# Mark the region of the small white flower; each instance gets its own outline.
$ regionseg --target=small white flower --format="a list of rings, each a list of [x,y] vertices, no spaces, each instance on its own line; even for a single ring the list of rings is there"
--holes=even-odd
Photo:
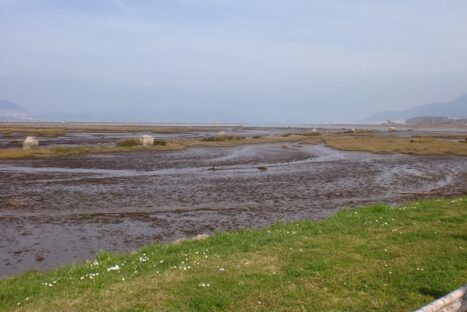
[[[120,267],[117,263],[117,265],[107,268],[107,272],[114,271],[119,271],[120,269]]]

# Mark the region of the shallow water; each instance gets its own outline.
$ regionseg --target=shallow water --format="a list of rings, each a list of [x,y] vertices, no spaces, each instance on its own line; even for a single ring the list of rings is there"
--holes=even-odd
[[[222,230],[232,230],[244,227],[262,227],[279,220],[318,219],[331,215],[339,208],[377,202],[399,203],[405,200],[422,196],[467,194],[467,157],[444,156],[378,155],[367,153],[338,151],[319,145],[293,144],[248,145],[226,148],[197,148],[171,152],[138,152],[104,155],[93,155],[64,158],[0,161],[0,275],[6,276],[32,269],[48,269],[71,262],[92,259],[99,250],[130,251],[153,241],[170,241],[182,237]],[[267,166],[267,171],[258,170],[257,166]]]

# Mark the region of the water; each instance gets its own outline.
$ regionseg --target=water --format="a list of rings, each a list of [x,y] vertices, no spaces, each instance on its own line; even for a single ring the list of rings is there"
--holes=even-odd
[[[101,250],[130,251],[154,241],[171,241],[182,237],[217,231],[235,230],[244,227],[262,227],[279,220],[320,219],[330,215],[340,208],[376,202],[399,203],[409,199],[426,196],[467,194],[467,157],[450,156],[377,155],[368,153],[338,151],[319,145],[291,144],[244,145],[226,148],[196,148],[171,152],[136,152],[116,154],[22,160],[0,161],[0,275],[6,276],[32,269],[50,269],[64,264],[93,258]],[[267,171],[258,170],[258,166],[267,166]]]

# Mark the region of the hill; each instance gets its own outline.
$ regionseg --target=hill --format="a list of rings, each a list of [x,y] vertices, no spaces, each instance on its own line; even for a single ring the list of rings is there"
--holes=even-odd
[[[425,116],[441,117],[458,118],[467,118],[467,93],[463,95],[450,102],[434,103],[429,104],[415,107],[414,108],[402,111],[385,111],[369,116],[365,121],[383,121],[390,120],[399,121],[406,120],[410,118]]]
[[[33,117],[31,113],[19,105],[16,104],[8,101],[2,100],[0,100],[0,121],[29,121],[33,120]]]

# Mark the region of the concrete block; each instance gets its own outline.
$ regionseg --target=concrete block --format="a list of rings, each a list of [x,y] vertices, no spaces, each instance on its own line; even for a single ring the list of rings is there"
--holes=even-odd
[[[23,149],[28,150],[26,149],[37,148],[39,145],[39,141],[33,136],[27,136],[26,140],[23,143]]]
[[[142,135],[144,136],[140,137],[140,141],[143,146],[153,146],[154,144],[154,137],[149,135]]]

